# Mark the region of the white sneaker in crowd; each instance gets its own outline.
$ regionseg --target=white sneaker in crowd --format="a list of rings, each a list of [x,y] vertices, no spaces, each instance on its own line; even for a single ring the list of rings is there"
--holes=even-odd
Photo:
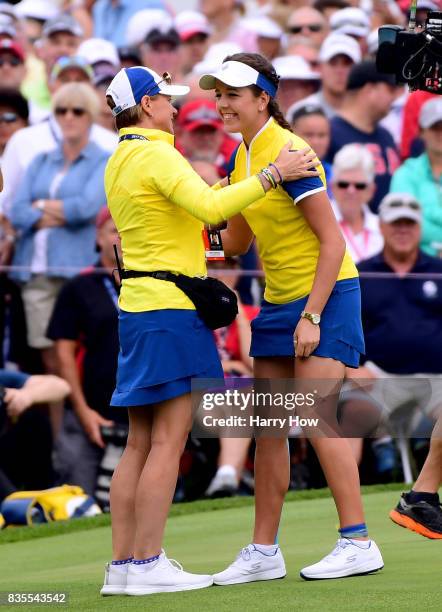
[[[267,555],[256,549],[254,545],[250,544],[240,552],[235,561],[225,570],[213,576],[214,584],[219,585],[231,585],[257,581],[277,579],[285,577],[286,571],[284,560],[279,546],[274,555]]]
[[[106,596],[111,595],[120,595],[125,594],[125,590],[126,586],[128,569],[130,563],[126,563],[121,565],[113,565],[110,563],[106,563],[105,568],[104,584],[99,594]]]
[[[178,562],[172,559],[168,559],[164,551],[162,551],[158,560],[153,565],[139,565],[132,563],[129,566],[127,577],[127,585],[125,591],[126,595],[146,595],[156,593],[181,591],[199,589],[211,586],[213,583],[213,577],[209,575],[203,575],[186,572]]]
[[[340,578],[371,573],[379,570],[383,568],[384,564],[380,551],[376,544],[373,540],[364,541],[345,538],[339,538],[333,551],[319,562],[307,567],[303,568],[300,573],[301,577],[307,580]]]
[[[219,467],[215,475],[211,481],[205,493],[205,496],[213,498],[218,497],[227,497],[236,494],[238,489],[238,480],[235,468],[233,466],[225,465]]]

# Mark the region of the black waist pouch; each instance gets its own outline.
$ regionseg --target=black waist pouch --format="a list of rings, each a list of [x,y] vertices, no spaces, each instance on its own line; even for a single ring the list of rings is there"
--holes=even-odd
[[[237,299],[235,293],[226,286],[223,282],[211,277],[199,278],[201,277],[191,277],[181,274],[175,274],[166,271],[148,272],[126,270],[122,270],[121,275],[122,279],[142,277],[149,276],[160,280],[164,280],[172,282],[192,301],[198,314],[205,324],[212,330],[230,325],[235,319],[238,313]]]

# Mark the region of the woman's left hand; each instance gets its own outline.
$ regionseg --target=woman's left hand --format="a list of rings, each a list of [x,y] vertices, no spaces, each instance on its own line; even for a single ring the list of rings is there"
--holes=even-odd
[[[309,357],[319,344],[320,338],[320,329],[319,325],[315,325],[305,318],[301,318],[296,327],[294,334],[294,341],[296,357]]]

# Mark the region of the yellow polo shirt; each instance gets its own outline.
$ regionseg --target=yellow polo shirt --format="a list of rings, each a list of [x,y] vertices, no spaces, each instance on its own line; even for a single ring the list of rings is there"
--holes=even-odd
[[[297,205],[305,197],[326,190],[326,182],[323,167],[319,166],[320,177],[313,177],[290,182],[273,190],[241,212],[255,235],[259,254],[265,274],[266,284],[264,297],[269,303],[282,304],[307,296],[311,290],[316,270],[319,253],[319,242]],[[291,139],[294,149],[301,149],[308,146],[305,141],[280,126],[271,118],[254,138],[247,149],[244,143],[240,145],[230,166],[230,183],[236,183],[258,172],[270,162],[275,161],[282,147]],[[358,273],[350,254],[346,251],[337,280],[357,277]]]
[[[256,175],[245,181],[221,190],[212,190],[195,172],[187,161],[174,147],[174,136],[159,130],[131,127],[120,130],[120,136],[131,134],[142,136],[146,139],[123,140],[108,161],[104,178],[108,206],[121,238],[124,267],[129,270],[178,272],[191,276],[202,276],[206,274],[206,269],[202,231],[204,223],[216,224],[239,212],[248,205],[262,197],[264,190]],[[178,309],[194,309],[194,305],[174,283],[146,277],[124,280],[120,294],[120,306],[124,311],[137,312],[169,308]]]

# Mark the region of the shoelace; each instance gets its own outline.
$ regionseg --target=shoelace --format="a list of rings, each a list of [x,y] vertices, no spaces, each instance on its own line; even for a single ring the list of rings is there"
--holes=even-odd
[[[343,538],[339,538],[341,539],[338,539],[334,549],[326,558],[328,559],[337,555],[348,546],[352,544],[351,543],[348,539]]]
[[[170,566],[176,571],[184,571],[183,568],[183,567],[178,561],[174,559],[170,559],[166,557],[167,561],[168,561]]]
[[[242,549],[237,556],[235,562],[241,559],[245,561],[249,561],[251,557],[251,552],[249,548],[250,547],[246,547]]]

